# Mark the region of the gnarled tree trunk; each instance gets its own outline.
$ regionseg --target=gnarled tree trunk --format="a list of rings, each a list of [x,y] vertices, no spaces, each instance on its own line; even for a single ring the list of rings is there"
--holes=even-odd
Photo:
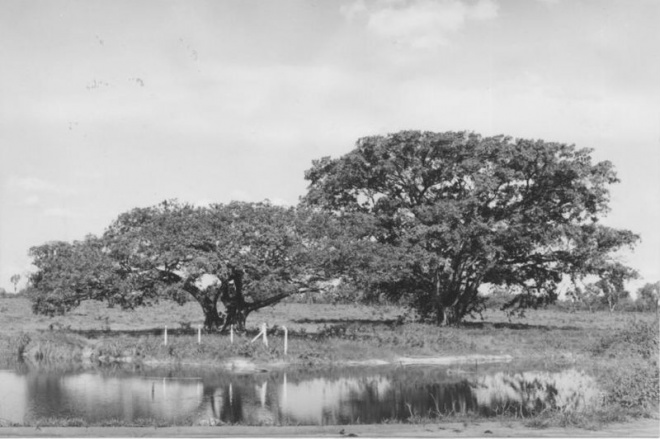
[[[220,288],[217,287],[203,291],[196,286],[193,279],[191,278],[185,281],[182,288],[191,295],[200,305],[204,314],[204,327],[208,330],[214,330],[221,327],[226,322],[226,317],[223,313],[219,312],[217,306],[220,295]]]
[[[450,326],[458,324],[461,320],[463,316],[460,313],[458,307],[454,305],[455,306],[442,306],[437,310],[436,319],[436,324],[440,326]]]
[[[205,320],[204,321],[204,327],[209,330],[220,328],[224,323],[226,319],[226,316],[218,311],[217,306],[217,301],[214,302],[211,298],[206,297],[199,301],[204,313]]]

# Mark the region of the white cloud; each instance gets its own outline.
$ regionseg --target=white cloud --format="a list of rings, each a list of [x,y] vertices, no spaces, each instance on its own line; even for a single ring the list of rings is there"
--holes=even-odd
[[[560,3],[561,0],[535,0],[548,6],[553,6]]]
[[[358,16],[362,14],[367,12],[368,10],[363,0],[358,0],[349,4],[343,5],[340,8],[340,13],[346,17],[350,21],[354,20]]]
[[[36,177],[30,176],[26,177],[10,177],[6,185],[9,190],[19,190],[32,193],[38,193],[57,194],[62,195],[75,193],[76,191],[72,188],[64,186]]]
[[[476,20],[488,20],[492,19],[497,18],[499,10],[499,5],[493,0],[481,0],[469,8],[467,14],[468,18]]]
[[[52,183],[46,181],[36,177],[11,177],[8,182],[7,185],[9,189],[20,189],[25,191],[36,192],[55,192],[59,189]]]
[[[40,202],[40,197],[36,195],[30,195],[23,199],[22,204],[26,206],[35,206],[39,204]]]
[[[376,3],[369,9],[362,0],[359,0],[349,5],[345,5],[340,8],[341,13],[350,21],[361,15],[366,15],[366,26],[368,30],[378,37],[391,41],[397,44],[418,49],[430,49],[449,44],[451,35],[462,29],[468,21],[482,21],[497,18],[499,6],[494,0],[480,0],[475,3],[456,0],[444,0],[434,1],[430,0],[392,1]]]
[[[75,218],[80,215],[70,209],[59,207],[55,207],[53,208],[49,208],[45,209],[43,213],[45,216],[63,218]]]

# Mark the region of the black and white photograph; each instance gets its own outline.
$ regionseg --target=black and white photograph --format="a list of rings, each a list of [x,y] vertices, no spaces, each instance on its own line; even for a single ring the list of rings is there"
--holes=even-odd
[[[0,437],[660,437],[660,0],[0,0]]]

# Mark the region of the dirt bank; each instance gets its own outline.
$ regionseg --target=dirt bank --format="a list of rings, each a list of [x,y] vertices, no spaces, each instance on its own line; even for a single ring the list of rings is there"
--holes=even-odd
[[[509,355],[476,355],[425,357],[400,357],[393,360],[370,359],[366,360],[342,360],[328,361],[327,365],[354,366],[376,366],[399,365],[445,365],[468,364],[482,364],[511,362],[514,358]],[[253,361],[249,359],[237,357],[233,357],[214,362],[204,361],[177,361],[175,364],[189,366],[200,366],[222,368],[232,372],[243,373],[260,372],[304,365],[301,361],[287,361],[279,360],[267,362],[261,361]],[[174,363],[170,361],[154,360],[145,360],[141,363],[148,366],[164,366]],[[317,366],[324,365],[321,361]]]
[[[168,427],[164,428],[142,427],[93,427],[85,428],[63,427],[14,427],[0,428],[0,437],[219,437],[253,437],[257,436],[276,437],[354,437],[349,435],[360,437],[656,437],[660,436],[660,424],[658,419],[643,419],[628,423],[608,425],[599,430],[587,430],[576,428],[564,428],[556,427],[541,429],[527,427],[521,422],[504,422],[494,421],[463,423],[455,422],[413,425],[407,424],[350,425],[346,426],[251,427],[245,426],[200,427]]]

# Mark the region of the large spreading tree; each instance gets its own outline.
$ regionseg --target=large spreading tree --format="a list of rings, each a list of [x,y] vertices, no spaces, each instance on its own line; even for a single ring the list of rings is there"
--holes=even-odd
[[[630,231],[611,228],[598,222],[608,212],[608,186],[618,181],[613,165],[608,161],[593,163],[590,149],[577,149],[572,145],[499,136],[485,137],[465,132],[441,133],[405,131],[394,134],[362,138],[351,152],[337,159],[326,157],[315,161],[305,176],[310,184],[303,203],[326,211],[350,225],[346,230],[352,232],[343,245],[342,263],[334,266],[370,291],[408,300],[422,316],[439,324],[453,324],[481,308],[480,286],[489,284],[509,287],[515,294],[508,306],[516,308],[535,307],[556,300],[558,284],[567,277],[577,281],[592,274],[618,285],[622,279],[606,279],[611,274],[635,275],[616,261],[613,255],[620,247],[633,245],[639,238]]]
[[[134,209],[119,216],[100,238],[90,236],[83,241],[71,243],[59,242],[46,244],[30,249],[38,271],[31,276],[33,311],[46,314],[64,313],[87,299],[100,300],[127,308],[149,305],[163,298],[182,299],[182,292],[198,302],[204,313],[206,327],[224,329],[231,324],[243,329],[247,315],[256,310],[276,303],[294,293],[317,288],[317,281],[325,278],[319,260],[323,260],[323,236],[318,232],[325,229],[323,216],[308,210],[274,206],[268,203],[247,203],[233,202],[227,205],[216,204],[208,207],[197,207],[167,200],[157,206]]]

